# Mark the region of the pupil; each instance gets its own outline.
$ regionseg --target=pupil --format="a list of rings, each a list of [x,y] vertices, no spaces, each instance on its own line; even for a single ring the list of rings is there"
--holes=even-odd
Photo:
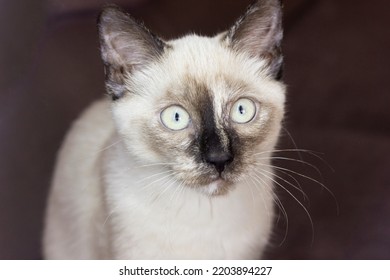
[[[174,116],[174,119],[177,123],[180,119],[180,117],[179,113],[176,112]]]
[[[240,114],[242,115],[245,114],[245,110],[243,106],[241,105],[239,105],[238,109]]]

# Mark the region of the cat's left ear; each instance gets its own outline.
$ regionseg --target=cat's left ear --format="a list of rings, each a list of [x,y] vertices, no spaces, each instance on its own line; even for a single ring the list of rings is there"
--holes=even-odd
[[[124,95],[125,91],[125,81],[126,75],[130,75],[136,71],[140,70],[150,63],[157,59],[162,53],[164,49],[165,43],[116,5],[108,5],[102,11],[98,19],[98,25],[100,41],[101,54],[105,68],[106,80],[106,87],[113,100],[118,99]]]
[[[283,59],[281,49],[281,44],[283,36],[282,21],[282,9],[280,0],[259,0],[249,7],[245,15],[238,20],[233,27],[229,30],[227,35],[230,43],[233,48],[238,51],[243,51],[249,54],[250,56],[260,58],[266,60],[268,67],[268,71],[271,76],[277,80],[281,79],[282,73]]]

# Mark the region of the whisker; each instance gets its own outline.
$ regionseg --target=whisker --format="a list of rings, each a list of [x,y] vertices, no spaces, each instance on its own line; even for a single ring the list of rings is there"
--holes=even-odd
[[[158,162],[160,163],[155,163],[143,165],[138,166],[135,168],[143,168],[148,167],[161,166],[176,165],[176,163],[162,162]]]
[[[103,227],[105,227],[105,226],[111,217],[119,207],[118,205],[116,206],[115,206],[113,210],[110,211],[105,220],[103,223]]]
[[[145,190],[151,186],[173,175],[174,174],[176,173],[173,171],[171,171],[167,174],[169,175],[163,176],[163,177],[153,181],[153,182],[150,183],[142,187],[142,190]]]
[[[173,202],[173,204],[178,206],[177,209],[176,215],[180,215],[179,214],[185,203],[185,201],[184,200],[180,201],[180,197],[185,193],[186,189],[186,187],[183,181],[181,181],[179,185],[176,189],[171,201]],[[176,198],[174,197],[176,194]]]
[[[147,177],[141,179],[136,182],[136,184],[139,184],[145,181],[155,177],[161,175],[174,172],[173,170],[165,170],[165,171],[153,174]]]
[[[248,183],[248,181],[246,177],[244,177],[244,180],[247,185],[248,185],[251,192],[252,198],[252,208],[253,210],[255,206],[255,202],[254,193],[252,189],[252,185]],[[263,202],[264,204],[267,212],[268,214],[268,210],[264,199],[262,196]],[[250,178],[252,182],[253,183],[254,183],[252,179]],[[270,216],[269,213],[268,216]]]
[[[275,193],[271,192],[271,196],[276,205],[278,206],[285,219],[286,222],[285,233],[282,240],[279,245],[280,246],[286,241],[288,233],[289,227],[289,220],[287,212],[283,205],[281,201]],[[269,186],[261,176],[260,175],[262,174],[258,174],[254,173],[254,178],[260,185],[264,185]]]
[[[274,170],[292,179],[297,185],[299,189],[303,191],[303,189],[299,181],[292,175],[284,171],[280,170]],[[305,202],[307,197],[308,196],[303,195]],[[276,173],[272,173],[275,175],[276,175]],[[309,199],[306,200],[309,201]]]
[[[258,153],[254,154],[257,155],[273,153],[293,152],[301,153],[300,152],[306,153],[318,159],[323,163],[333,172],[335,172],[335,171],[329,163],[320,156],[325,154],[323,153],[311,150],[305,149],[274,149],[276,150],[269,151],[265,151]]]
[[[287,176],[293,180],[302,191],[303,193],[303,191],[302,187],[300,183],[295,177],[288,173],[280,170],[277,171]],[[273,156],[269,157],[261,157],[257,159],[267,160],[271,160],[275,158],[278,158],[280,157],[271,157]],[[286,159],[290,160],[290,159],[291,158],[284,158]],[[281,159],[285,159],[282,157],[281,158],[280,156]],[[295,159],[291,159],[292,160],[294,160]],[[272,166],[274,166],[273,163]],[[314,166],[313,166],[314,168],[316,167]],[[304,199],[306,200],[305,197]],[[258,164],[257,162],[256,164]]]
[[[161,188],[164,188],[162,192],[160,192],[158,196],[160,197],[164,195],[171,187],[171,186],[177,182],[177,180],[173,177],[163,185],[162,184]]]
[[[121,139],[117,141],[113,143],[112,143],[107,146],[96,151],[93,151],[89,154],[83,155],[79,158],[76,158],[71,162],[76,163],[85,159],[89,159],[93,158],[97,155],[115,146],[124,140],[122,139]]]
[[[266,184],[263,180],[263,183],[260,183],[258,179],[255,177],[251,177],[252,182],[254,183],[254,187],[260,192],[262,192],[262,190],[269,196],[273,199],[273,200],[277,205],[279,204],[275,201],[273,192],[268,189],[270,189],[268,184]],[[262,200],[267,213],[269,220],[271,220],[271,212],[267,205],[267,204],[263,195],[261,195]],[[288,221],[288,218],[289,217],[285,216],[287,219]],[[287,213],[285,213],[286,215],[287,215]],[[258,184],[255,183],[257,182]]]
[[[264,151],[256,153],[254,154],[257,155],[258,155],[270,153],[274,153],[291,152],[302,152],[307,153],[314,156],[318,156],[319,158],[319,154],[323,155],[323,153],[317,152],[312,150],[304,149],[293,149],[289,148],[291,149],[277,149]]]
[[[278,170],[286,171],[311,181],[314,182],[318,184],[326,190],[332,197],[336,205],[337,213],[338,216],[339,214],[339,204],[333,192],[327,187],[322,183],[315,179],[308,176],[292,170],[274,165],[270,165],[261,163],[257,163],[260,165],[277,169]]]
[[[272,176],[274,176],[279,179],[291,186],[302,194],[304,198],[304,200],[308,200],[309,202],[309,199],[305,192],[304,193],[303,189],[296,186],[287,180],[280,176],[270,171],[262,169],[261,171],[271,175]]]
[[[291,140],[292,143],[296,150],[297,149],[298,149],[297,145],[290,132],[283,126],[282,127],[283,131],[284,130]],[[298,155],[300,159],[300,160],[304,161],[303,160],[302,156],[300,152],[298,152]]]
[[[180,192],[180,188],[181,188],[183,183],[181,182],[180,181],[178,187],[177,185],[173,193],[170,198],[170,200],[169,200],[172,205],[173,199],[174,199],[176,194]],[[178,182],[177,179],[176,182]],[[176,204],[176,203],[177,202],[173,203]]]
[[[117,141],[113,143],[112,143],[105,147],[100,150],[99,150],[96,152],[97,154],[104,151],[109,149],[113,147],[123,141],[123,139],[121,139]]]
[[[307,209],[292,193],[286,188],[281,184],[271,177],[263,173],[261,175],[269,179],[279,186],[280,187],[290,195],[302,208],[307,215],[310,221],[312,232],[312,240],[311,244],[313,245],[314,241],[314,226],[313,221],[310,214]]]
[[[321,176],[322,176],[322,174],[319,169],[314,165],[306,161],[302,160],[300,160],[292,158],[275,156],[270,156],[272,157],[262,157],[258,158],[261,159],[268,160],[266,159],[275,160],[282,160],[296,162],[304,164],[311,167],[312,168]]]
[[[173,177],[171,178],[170,178],[164,182],[163,183],[160,187],[155,190],[156,196],[155,195],[151,203],[156,203],[157,200],[161,198],[164,193],[170,188],[171,184],[175,182],[177,180]],[[170,176],[171,175],[165,177],[165,178]]]

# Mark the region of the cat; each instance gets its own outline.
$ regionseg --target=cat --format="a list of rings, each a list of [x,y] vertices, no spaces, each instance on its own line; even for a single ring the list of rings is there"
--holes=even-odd
[[[270,165],[270,157],[278,139],[284,114],[285,86],[281,78],[283,59],[281,51],[282,32],[282,9],[279,0],[259,0],[250,6],[245,14],[228,30],[213,37],[205,37],[192,34],[167,42],[155,35],[117,6],[109,5],[104,8],[97,20],[106,79],[107,98],[93,103],[72,126],[59,153],[48,202],[43,243],[44,257],[48,259],[257,259],[262,257],[271,235],[274,214],[273,171]]]

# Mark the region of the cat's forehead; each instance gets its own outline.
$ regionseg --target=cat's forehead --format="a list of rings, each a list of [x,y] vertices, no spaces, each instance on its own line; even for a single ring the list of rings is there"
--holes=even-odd
[[[260,75],[265,66],[265,62],[258,59],[251,59],[243,53],[236,52],[229,46],[224,36],[205,37],[194,35],[189,35],[169,42],[170,47],[164,56],[163,61],[163,67],[169,69],[171,74],[176,74],[180,76],[184,75],[191,76],[204,82],[209,83],[217,76],[225,75],[226,76],[234,76],[243,79],[251,75]]]
[[[240,62],[236,54],[229,48],[225,44],[222,38],[218,36],[211,38],[194,35],[190,35],[179,39],[169,42],[169,47],[160,62],[158,66],[166,84],[166,94],[170,97],[183,97],[195,101],[206,94],[211,97],[217,93],[229,93],[233,87],[240,88],[247,87],[250,82],[247,77],[241,78],[238,69],[244,66],[241,64],[247,64],[244,59]],[[253,70],[255,73],[261,65],[256,65]]]
[[[165,89],[160,93],[163,93],[163,98],[176,99],[192,104],[203,104],[203,100],[208,100],[220,104],[237,98],[244,95],[251,95],[264,98],[270,100],[277,98],[284,98],[282,94],[284,90],[283,85],[268,77],[264,71],[265,64],[262,60],[256,59],[252,59],[244,53],[238,53],[231,49],[222,35],[211,38],[194,35],[191,35],[169,42],[170,47],[159,65],[160,73],[166,78],[162,79],[166,82]]]
[[[239,97],[240,96],[254,94],[255,91],[247,84],[243,81],[237,80],[233,77],[229,77],[222,74],[213,76],[213,79],[205,80],[190,74],[185,74],[177,82],[173,82],[168,86],[162,99],[169,103],[175,103],[180,104],[188,108],[194,108],[200,111],[212,104],[224,104]]]

